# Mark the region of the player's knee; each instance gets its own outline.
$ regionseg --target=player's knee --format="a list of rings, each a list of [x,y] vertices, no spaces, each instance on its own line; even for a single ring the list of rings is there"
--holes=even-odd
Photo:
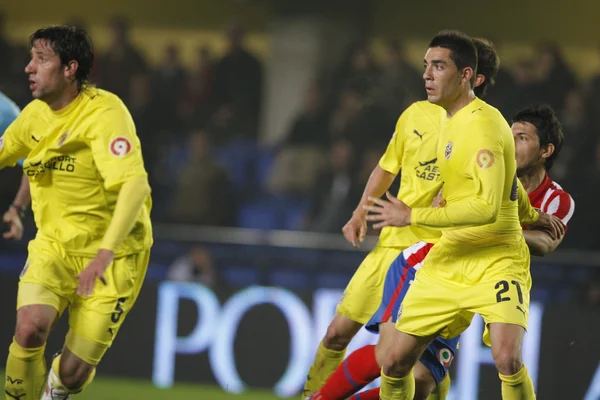
[[[362,325],[346,318],[335,318],[328,327],[325,335],[323,339],[323,343],[324,347],[330,350],[342,351],[346,348],[356,333]]]
[[[409,356],[402,356],[396,352],[392,350],[393,351],[388,351],[384,358],[382,365],[382,369],[384,374],[391,377],[403,377],[409,374],[414,365],[416,360]]]
[[[92,372],[94,367],[82,361],[77,362],[61,363],[59,375],[62,384],[68,389],[74,391],[81,389],[86,383]]]
[[[501,349],[493,354],[494,361],[497,369],[500,374],[510,376],[515,374],[521,369],[523,365],[521,357],[519,353],[513,349],[509,348]]]
[[[26,348],[39,347],[43,345],[46,341],[51,327],[52,321],[50,321],[42,315],[26,311],[24,312],[19,312],[15,333],[15,339],[19,345]]]

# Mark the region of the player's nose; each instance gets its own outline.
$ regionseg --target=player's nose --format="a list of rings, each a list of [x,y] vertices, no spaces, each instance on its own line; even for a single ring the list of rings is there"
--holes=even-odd
[[[34,66],[32,61],[30,61],[26,66],[24,71],[25,71],[26,74],[33,74],[34,72]]]

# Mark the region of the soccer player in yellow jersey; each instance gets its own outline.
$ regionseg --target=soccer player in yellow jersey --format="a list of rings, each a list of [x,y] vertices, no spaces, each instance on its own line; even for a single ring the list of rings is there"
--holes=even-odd
[[[531,281],[529,269],[529,251],[525,243],[519,221],[517,202],[518,192],[516,173],[515,146],[510,127],[498,111],[475,97],[472,89],[477,62],[476,50],[471,38],[459,32],[445,30],[434,37],[425,56],[425,84],[429,101],[444,108],[447,115],[441,127],[437,153],[446,204],[443,208],[411,207],[400,200],[394,201],[393,225],[434,228],[442,231],[441,238],[428,254],[402,304],[393,345],[383,363],[380,399],[413,399],[416,388],[412,368],[424,350],[437,335],[448,338],[457,336],[469,326],[474,313],[480,313],[486,322],[484,342],[492,347],[492,354],[502,382],[502,397],[507,400],[535,398],[533,384],[521,359],[521,345],[527,322]],[[381,222],[382,217],[376,214],[367,219]]]
[[[444,110],[440,107],[427,101],[421,101],[413,104],[403,112],[399,119],[393,136],[384,155],[370,177],[361,200],[352,217],[343,229],[345,238],[356,247],[364,238],[366,231],[365,212],[362,205],[369,204],[368,196],[380,197],[390,186],[398,173],[402,170],[400,188],[398,196],[414,207],[429,207],[441,185],[436,153],[439,129]],[[333,319],[320,345],[314,362],[310,369],[302,397],[306,397],[320,389],[327,379],[343,360],[347,345],[362,326],[370,319],[380,305],[383,287],[388,268],[401,252],[420,240],[409,227],[398,228],[387,227],[382,230],[377,246],[365,259],[355,273],[347,287]],[[498,59],[492,46],[480,39],[478,45],[484,60],[481,71],[488,76],[478,75],[478,91],[483,94],[488,84],[492,82],[498,68]],[[438,237],[440,232],[431,232],[431,236]],[[422,229],[421,236],[426,232]]]
[[[0,140],[0,167],[14,165],[21,158],[25,158],[24,171],[30,182],[33,210],[38,233],[29,246],[28,260],[21,274],[17,299],[17,323],[6,366],[6,399],[34,400],[41,399],[65,400],[84,389],[93,379],[96,367],[113,341],[139,293],[146,271],[152,239],[150,217],[151,197],[139,141],[131,115],[119,98],[113,94],[90,86],[87,81],[93,62],[92,44],[85,31],[67,26],[54,26],[37,30],[30,38],[31,60],[25,69],[34,99],[11,125]],[[47,376],[44,354],[47,337],[53,325],[68,306],[69,310],[69,329],[61,355],[55,358]]]

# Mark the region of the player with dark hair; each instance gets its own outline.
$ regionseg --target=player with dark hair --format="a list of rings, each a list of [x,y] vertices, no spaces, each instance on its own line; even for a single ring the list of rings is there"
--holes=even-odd
[[[380,375],[380,363],[389,345],[389,332],[393,330],[399,306],[417,270],[433,245],[422,242],[405,249],[391,265],[387,272],[383,297],[380,307],[366,325],[367,330],[382,334],[376,346],[371,345],[365,346],[352,353],[334,373],[320,390],[313,394],[312,400],[341,400],[347,398]],[[445,399],[450,385],[447,373],[456,349],[457,338],[448,341],[438,338],[428,348],[417,364],[415,371],[416,376],[416,398]],[[475,38],[479,64],[474,91],[479,96],[483,96],[488,86],[494,84],[494,80],[499,68],[499,59],[492,44],[486,40]],[[392,163],[394,159],[401,159],[402,155],[397,153],[399,137],[395,137],[388,148],[385,158]],[[379,398],[379,389],[377,388],[352,396],[351,400],[370,400]],[[536,218],[526,213],[536,213],[525,199],[523,218]],[[395,168],[391,165],[388,169],[395,173]],[[435,146],[430,150],[435,155]],[[439,108],[440,117],[444,109]],[[368,362],[373,359],[378,362]],[[435,135],[436,131],[428,134]]]
[[[562,126],[555,113],[548,105],[537,105],[520,111],[513,118],[511,129],[514,135],[517,158],[517,176],[527,192],[532,205],[543,212],[553,215],[560,219],[566,227],[574,212],[575,206],[573,199],[560,185],[550,179],[548,173],[561,150],[564,138]],[[556,249],[564,237],[554,238],[549,235],[544,230],[524,229],[523,234],[532,254],[542,256],[550,253]]]
[[[112,93],[90,86],[88,79],[93,61],[92,43],[86,32],[71,26],[51,26],[37,31],[30,36],[31,60],[25,69],[34,99],[8,128],[0,141],[0,167],[13,165],[24,157],[24,171],[31,185],[32,207],[38,232],[34,240],[30,242],[28,259],[20,277],[17,299],[17,323],[7,362],[5,392],[8,399],[38,400],[43,389],[42,400],[65,400],[82,391],[93,379],[96,367],[109,347],[137,298],[146,272],[152,240],[150,217],[151,197],[139,141],[132,118],[122,101]],[[44,356],[47,337],[54,324],[68,306],[69,310],[69,328],[62,353],[55,357],[48,374]]]
[[[376,205],[365,207],[374,213],[366,219],[377,222],[376,226],[407,226],[440,230],[442,235],[429,252],[400,308],[392,345],[385,356],[382,371],[381,399],[413,399],[415,393],[413,366],[436,337],[451,338],[458,336],[468,327],[474,314],[481,314],[486,324],[484,342],[492,347],[492,354],[502,382],[502,399],[535,399],[533,384],[521,359],[521,345],[527,322],[531,281],[529,266],[529,253],[519,221],[517,165],[515,159],[515,144],[509,126],[497,110],[476,98],[472,90],[477,64],[476,48],[471,38],[457,31],[442,31],[432,39],[425,56],[425,85],[429,102],[443,107],[447,115],[441,123],[437,156],[446,204],[439,208],[411,208],[402,201],[389,196],[390,201],[372,199]]]

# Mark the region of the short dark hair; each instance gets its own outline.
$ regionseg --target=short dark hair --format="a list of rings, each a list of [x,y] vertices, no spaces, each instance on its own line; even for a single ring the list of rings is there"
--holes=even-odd
[[[473,76],[471,80],[471,86],[475,85],[474,84],[477,67],[477,49],[471,37],[459,31],[453,30],[445,30],[438,33],[431,41],[428,48],[439,47],[450,50],[450,57],[453,61],[459,70],[469,67],[473,69]]]
[[[513,118],[513,123],[522,123],[526,122],[530,123],[536,127],[541,147],[547,146],[549,144],[553,144],[555,149],[552,155],[545,160],[545,168],[548,172],[552,167],[561,150],[564,139],[564,135],[562,125],[553,109],[547,105],[534,105],[519,111]]]
[[[495,85],[495,78],[499,70],[500,60],[498,55],[493,45],[493,43],[483,38],[473,38],[473,41],[476,47],[477,51],[478,64],[476,74],[480,74],[485,77],[485,81],[479,86],[474,88],[475,94],[480,98],[485,97],[487,89]]]
[[[75,77],[79,89],[81,90],[82,86],[89,83],[89,78],[92,68],[94,59],[93,46],[91,39],[85,30],[69,25],[56,25],[39,29],[30,36],[29,41],[30,49],[34,46],[35,42],[39,40],[46,40],[54,51],[59,55],[62,64],[65,65],[74,60],[78,62],[78,66]]]

